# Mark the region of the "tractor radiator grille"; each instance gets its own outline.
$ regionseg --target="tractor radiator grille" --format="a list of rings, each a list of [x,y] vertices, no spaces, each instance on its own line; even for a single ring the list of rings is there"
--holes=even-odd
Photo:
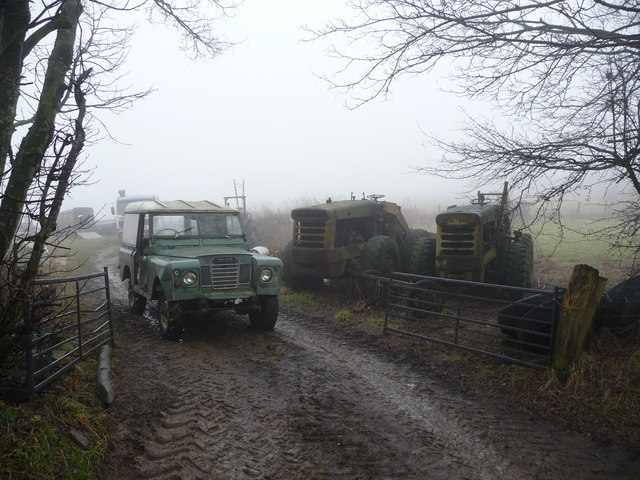
[[[475,251],[476,244],[474,232],[474,226],[443,226],[441,232],[440,255],[449,256],[473,256]]]
[[[233,289],[237,288],[239,284],[246,284],[250,283],[251,269],[251,264],[240,264],[238,257],[216,257],[211,260],[210,264],[201,267],[201,280],[203,286],[210,286],[215,290]]]
[[[294,241],[295,245],[300,247],[320,249],[324,248],[325,243],[326,223],[322,220],[297,220],[295,223],[295,236]]]

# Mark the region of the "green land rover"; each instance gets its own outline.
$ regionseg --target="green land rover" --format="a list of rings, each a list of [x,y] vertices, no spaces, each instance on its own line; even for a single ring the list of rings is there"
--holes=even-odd
[[[207,201],[166,201],[150,200],[128,204],[124,214],[122,242],[119,254],[119,268],[121,279],[128,281],[128,299],[131,312],[143,314],[148,300],[157,300],[160,333],[165,338],[178,339],[190,314],[229,310],[248,315],[252,326],[267,331],[274,329],[278,314],[278,295],[281,284],[282,263],[280,259],[271,256],[265,247],[256,247],[249,250],[239,219],[239,211]]]

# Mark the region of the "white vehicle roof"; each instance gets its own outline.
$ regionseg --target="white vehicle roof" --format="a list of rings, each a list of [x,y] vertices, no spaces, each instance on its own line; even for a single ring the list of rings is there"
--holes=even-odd
[[[124,212],[125,214],[138,213],[196,213],[200,212],[217,213],[239,213],[239,211],[230,207],[224,206],[205,200],[196,201],[174,200],[170,201],[148,200],[147,201],[133,202],[127,205]]]

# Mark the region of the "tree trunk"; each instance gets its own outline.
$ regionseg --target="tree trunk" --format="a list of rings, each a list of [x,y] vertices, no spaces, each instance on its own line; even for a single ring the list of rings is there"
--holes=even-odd
[[[23,66],[23,51],[25,38],[30,18],[29,1],[24,0],[20,1],[3,1],[0,17],[0,179],[6,170],[6,163],[10,150],[16,112],[16,107],[20,90],[20,82]],[[0,223],[0,229],[4,230],[5,226]]]
[[[21,217],[29,189],[39,169],[54,134],[56,117],[61,107],[61,100],[66,88],[66,76],[73,60],[77,26],[81,10],[80,0],[66,0],[62,5],[60,14],[64,28],[57,29],[57,35],[49,61],[37,110],[32,125],[20,144],[0,206],[0,226],[3,230],[0,234],[0,254],[3,259],[11,245]]]

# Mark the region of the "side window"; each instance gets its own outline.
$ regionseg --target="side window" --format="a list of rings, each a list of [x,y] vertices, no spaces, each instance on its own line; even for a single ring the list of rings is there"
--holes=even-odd
[[[123,228],[123,232],[122,243],[128,245],[135,246],[138,229],[138,223],[140,216],[137,214],[125,214],[124,217]]]

